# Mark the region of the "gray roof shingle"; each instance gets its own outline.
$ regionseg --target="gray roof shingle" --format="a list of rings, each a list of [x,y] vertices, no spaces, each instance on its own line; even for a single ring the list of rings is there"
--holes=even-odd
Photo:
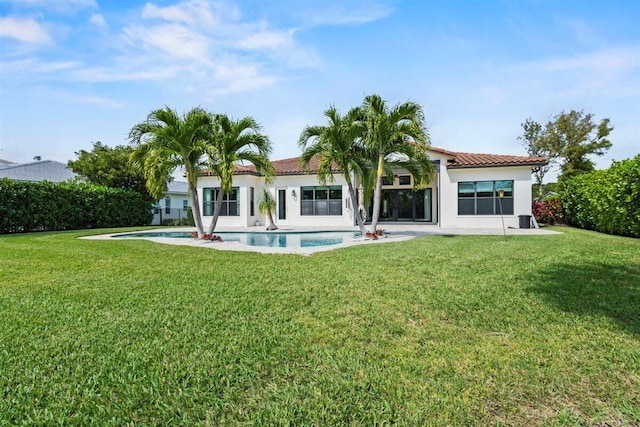
[[[5,178],[18,181],[39,181],[62,182],[72,180],[78,176],[74,172],[67,168],[65,164],[56,161],[48,160],[34,162],[21,164],[6,165],[0,169],[0,179]]]

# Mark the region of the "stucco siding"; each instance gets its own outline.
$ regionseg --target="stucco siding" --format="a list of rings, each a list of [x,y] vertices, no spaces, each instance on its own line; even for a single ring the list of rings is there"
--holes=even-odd
[[[505,226],[517,228],[519,224],[518,215],[531,215],[531,167],[500,167],[457,169],[447,169],[443,167],[440,182],[441,187],[440,196],[440,227],[498,228],[502,227],[501,215],[458,215],[458,182],[481,181],[513,180],[513,191],[514,205],[513,214],[504,215]]]

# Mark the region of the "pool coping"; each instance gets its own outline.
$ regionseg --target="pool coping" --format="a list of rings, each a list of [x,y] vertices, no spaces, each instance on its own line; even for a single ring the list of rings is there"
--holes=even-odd
[[[163,244],[200,247],[210,249],[229,251],[256,252],[267,254],[287,254],[310,255],[314,253],[334,250],[357,245],[370,244],[377,244],[409,240],[419,236],[434,235],[503,235],[507,236],[520,235],[543,235],[562,234],[556,231],[541,229],[479,229],[457,228],[442,228],[435,225],[411,224],[390,224],[382,223],[377,227],[388,231],[382,238],[375,240],[360,237],[334,245],[289,248],[285,247],[266,247],[246,245],[238,242],[215,242],[184,238],[148,237],[132,237],[123,239],[142,239]],[[265,230],[263,225],[258,227],[220,227],[215,231],[222,232],[248,232],[271,233],[325,232],[335,232],[348,231],[359,232],[358,227],[301,227],[297,228],[287,227],[282,227],[272,231]],[[154,229],[144,230],[139,232],[153,232],[194,231],[194,227],[175,227],[169,228],[159,227]],[[125,232],[86,236],[81,238],[85,239],[100,240],[110,239],[115,235],[131,233],[133,232]]]

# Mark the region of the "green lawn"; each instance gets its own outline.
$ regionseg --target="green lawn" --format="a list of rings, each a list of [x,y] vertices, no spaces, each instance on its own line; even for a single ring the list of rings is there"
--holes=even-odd
[[[430,236],[403,242],[356,246],[305,257],[219,251],[132,240],[94,241],[76,239],[82,232],[0,236],[0,425],[249,425],[254,426],[495,425],[640,425],[640,240],[562,228],[563,234],[546,236],[482,236]]]

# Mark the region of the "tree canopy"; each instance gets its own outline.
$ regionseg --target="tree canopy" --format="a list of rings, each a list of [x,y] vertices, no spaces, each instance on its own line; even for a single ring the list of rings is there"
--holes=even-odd
[[[527,119],[522,125],[525,134],[521,138],[530,155],[540,155],[549,158],[550,164],[559,164],[561,173],[558,180],[563,180],[595,169],[595,165],[589,157],[593,155],[602,156],[612,145],[608,137],[614,128],[610,124],[610,118],[605,118],[596,124],[593,114],[572,110],[567,113],[563,111],[547,123],[544,127],[531,119]],[[542,178],[548,170],[541,170],[536,177],[540,185],[542,182]]]
[[[141,194],[145,199],[152,200],[151,196],[146,187],[146,180],[143,174],[134,170],[129,161],[130,156],[133,151],[133,147],[119,145],[112,148],[105,145],[99,141],[93,142],[91,151],[81,150],[75,153],[77,159],[69,161],[67,165],[68,167],[88,182],[114,188],[131,189]]]
[[[207,231],[210,236],[213,232],[220,214],[224,193],[232,192],[233,177],[237,164],[247,162],[254,165],[257,172],[263,174],[268,183],[274,175],[274,168],[269,159],[272,148],[270,141],[266,135],[262,134],[262,127],[251,117],[245,117],[238,120],[233,120],[223,114],[218,114],[212,117],[212,131],[208,133],[206,152],[208,159],[208,168],[220,178],[220,190],[216,195],[216,202],[212,219]]]
[[[327,119],[327,124],[323,126],[306,126],[301,134],[298,144],[303,150],[301,161],[303,167],[307,169],[312,158],[317,157],[318,161],[318,168],[317,172],[319,181],[325,186],[328,182],[334,182],[333,169],[334,165],[339,168],[347,183],[351,204],[356,212],[356,207],[360,208],[351,175],[362,176],[362,166],[366,159],[366,155],[362,141],[362,136],[365,128],[360,120],[362,113],[359,107],[351,109],[346,115],[342,116],[333,105],[324,114]],[[356,221],[362,233],[366,232],[361,214],[356,214]]]
[[[414,187],[419,188],[428,184],[432,174],[433,168],[427,152],[429,141],[424,122],[424,113],[420,105],[410,101],[390,107],[378,94],[366,96],[361,108],[363,112],[361,119],[365,128],[362,139],[369,158],[375,167],[375,186],[371,229],[375,233],[380,213],[383,176],[393,176],[393,167],[401,167],[408,171],[413,177]]]
[[[146,179],[147,187],[154,198],[161,198],[166,191],[166,185],[172,173],[178,168],[182,167],[186,174],[190,202],[198,237],[202,237],[204,232],[196,188],[198,175],[205,164],[204,157],[212,130],[213,119],[211,114],[200,108],[194,108],[185,114],[181,116],[173,109],[166,107],[150,112],[146,120],[135,125],[130,131],[129,138],[134,148],[130,159],[135,170],[143,174]]]

